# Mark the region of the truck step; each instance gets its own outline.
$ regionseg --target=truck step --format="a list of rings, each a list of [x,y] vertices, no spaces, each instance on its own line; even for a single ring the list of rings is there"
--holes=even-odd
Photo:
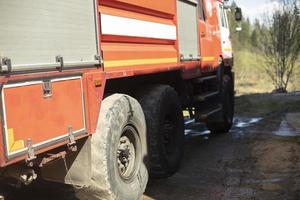
[[[221,111],[222,110],[222,106],[220,105],[216,106],[218,107],[213,108],[213,109],[203,113],[199,115],[199,119],[204,121],[205,120],[209,118],[207,117],[211,117],[210,116],[215,114]]]
[[[195,83],[203,83],[203,82],[217,79],[217,75],[211,75],[213,76],[208,76],[195,79]]]
[[[213,91],[215,92],[209,92],[199,95],[194,96],[193,98],[194,102],[202,102],[208,99],[209,98],[217,96],[219,93],[218,91]]]

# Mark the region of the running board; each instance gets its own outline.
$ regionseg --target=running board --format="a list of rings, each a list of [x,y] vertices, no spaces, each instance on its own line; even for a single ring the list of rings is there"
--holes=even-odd
[[[194,102],[202,102],[208,99],[209,98],[213,97],[218,95],[220,93],[217,91],[215,92],[210,92],[199,95],[194,96],[193,98]]]

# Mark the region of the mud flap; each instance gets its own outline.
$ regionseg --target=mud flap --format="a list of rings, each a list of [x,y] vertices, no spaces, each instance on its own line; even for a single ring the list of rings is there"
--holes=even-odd
[[[59,159],[50,163],[46,165],[41,168],[41,174],[42,178],[48,181],[63,183],[81,187],[88,186],[91,179],[91,137],[90,137],[82,141],[78,141],[78,148],[77,152],[72,153],[68,155],[64,158]]]

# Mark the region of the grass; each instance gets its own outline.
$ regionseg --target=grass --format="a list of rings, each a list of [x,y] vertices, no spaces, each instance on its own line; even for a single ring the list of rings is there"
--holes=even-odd
[[[243,95],[236,98],[236,113],[238,113],[242,115],[251,115],[255,114],[257,116],[262,116],[262,117],[267,115],[276,113],[281,114],[279,113],[296,112],[300,112],[300,95],[295,95],[291,93],[292,94],[253,94]]]
[[[300,144],[300,138],[296,138],[295,141]]]
[[[236,86],[236,92],[237,96],[246,94],[259,93],[271,93],[274,88],[271,80],[268,76],[265,71],[264,64],[263,66],[264,61],[263,57],[257,52],[246,49],[239,51],[235,51],[235,64],[234,66]],[[300,69],[295,71],[287,91],[291,92],[300,90],[300,78],[299,80],[300,73]]]

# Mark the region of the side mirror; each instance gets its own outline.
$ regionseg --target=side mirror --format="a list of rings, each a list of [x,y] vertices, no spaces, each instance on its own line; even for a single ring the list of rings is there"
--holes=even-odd
[[[241,21],[242,19],[242,9],[240,7],[236,7],[235,10],[235,20],[237,21]]]

